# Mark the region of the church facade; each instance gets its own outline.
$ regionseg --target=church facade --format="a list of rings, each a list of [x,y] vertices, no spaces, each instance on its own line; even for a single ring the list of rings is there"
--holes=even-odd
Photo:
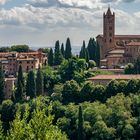
[[[140,54],[140,35],[116,35],[115,32],[115,13],[112,13],[109,7],[106,13],[103,14],[103,34],[96,37],[98,44],[99,42],[100,48],[100,54],[101,58],[100,62],[100,66],[111,69],[117,68],[121,68],[125,66],[126,64],[135,62],[135,61],[138,57]]]

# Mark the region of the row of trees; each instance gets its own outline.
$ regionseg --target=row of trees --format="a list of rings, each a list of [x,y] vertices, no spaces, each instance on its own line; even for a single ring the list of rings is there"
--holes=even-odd
[[[94,60],[96,63],[98,67],[100,63],[100,47],[98,43],[99,42],[96,42],[94,38],[90,38],[89,42],[87,46],[87,48],[84,40],[83,42],[83,46],[82,44],[81,50],[79,56],[79,57],[85,59],[88,63],[89,61],[90,60]]]
[[[94,85],[94,83],[90,82],[91,81],[85,82],[81,85],[77,83],[77,82],[73,80],[69,81],[66,81],[65,84],[62,85],[58,87],[61,87],[61,92],[59,89],[58,92],[57,92],[57,88],[55,89],[55,93],[60,93],[55,95],[57,96],[55,97],[54,93],[53,96],[54,100],[55,98],[61,100],[65,104],[67,104],[71,102],[76,103],[80,103],[85,101],[89,101],[93,102],[97,100],[101,102],[104,102],[109,98],[118,94],[118,93],[122,93],[127,96],[130,92],[131,93],[135,94],[140,91],[140,81],[132,79],[133,80],[127,81],[119,81],[113,80],[105,86],[101,85]]]
[[[18,73],[17,82],[15,94],[13,97],[14,99],[15,97],[15,101],[20,102],[18,101],[22,101],[28,97],[30,97],[32,99],[36,97],[36,96],[43,95],[44,91],[44,85],[43,80],[44,82],[43,75],[43,74],[40,68],[38,70],[36,76],[35,75],[33,71],[31,71],[28,73],[26,81],[25,81],[22,70],[22,68],[20,65]]]
[[[28,95],[31,99],[37,97],[35,96],[43,95],[44,91],[44,79],[43,74],[40,68],[38,70],[36,75],[35,77],[35,73],[32,71],[29,72],[27,76],[27,77],[26,81],[24,76],[23,75],[22,68],[20,65],[17,78],[17,82],[15,92],[12,98],[14,100],[18,102],[21,101],[25,100]],[[5,86],[5,79],[3,70],[1,66],[0,67],[0,102],[2,102],[5,98],[4,88]]]
[[[95,102],[84,102],[79,105],[72,104],[64,105],[58,101],[52,101],[47,97],[39,97],[28,102],[20,104],[14,104],[11,100],[4,101],[0,107],[1,120],[0,125],[0,137],[4,139],[13,139],[11,140],[18,139],[16,140],[25,139],[37,139],[46,140],[51,139],[49,140],[57,139],[64,140],[69,139],[73,140],[74,139],[82,140],[91,139],[132,139],[137,140],[140,136],[140,128],[139,124],[140,120],[140,97],[139,93],[135,94],[130,94],[127,96],[121,93],[108,99],[105,103],[101,103],[97,101]]]
[[[72,52],[70,39],[68,38],[67,37],[66,45],[65,49],[64,46],[63,42],[60,48],[60,46],[59,39],[57,42],[56,40],[54,52],[53,54],[53,49],[51,48],[48,55],[48,64],[51,66],[56,65],[60,65],[64,58],[67,59],[71,58],[72,56]]]
[[[53,49],[51,48],[48,54],[48,64],[51,66],[56,65],[60,65],[64,58],[65,59],[70,59],[72,56],[72,50],[70,40],[71,39],[67,38],[66,45],[65,49],[63,42],[60,48],[60,44],[59,41],[56,41],[54,52],[53,53]],[[82,44],[81,50],[79,56],[79,58],[84,59],[87,61],[85,62],[89,62],[89,60],[92,60],[96,62],[97,66],[99,66],[100,62],[100,47],[98,43],[96,42],[94,38],[90,38],[89,42],[87,46],[87,48],[84,40],[83,42],[83,46]]]
[[[14,45],[10,47],[2,47],[0,48],[0,52],[10,52],[14,51],[19,52],[27,52],[31,51],[31,50],[28,45]]]

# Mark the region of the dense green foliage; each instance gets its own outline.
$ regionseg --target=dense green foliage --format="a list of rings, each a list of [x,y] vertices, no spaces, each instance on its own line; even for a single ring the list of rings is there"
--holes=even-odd
[[[68,138],[72,140],[80,138],[83,139],[135,139],[139,139],[140,135],[140,129],[139,125],[140,117],[139,111],[140,107],[140,94],[130,94],[126,96],[121,93],[113,97],[107,99],[106,103],[101,103],[97,101],[95,102],[84,102],[80,104],[81,108],[77,105],[71,103],[67,105],[64,105],[58,101],[54,101],[52,102],[50,98],[44,97],[40,97],[29,101],[29,102],[21,104],[14,104],[11,100],[4,101],[0,108],[1,115],[0,130],[0,136],[3,138],[20,140],[21,139],[30,139],[28,140],[37,139],[45,140],[52,139],[52,140],[57,139],[64,140]]]
[[[54,53],[53,55],[53,50],[50,58],[54,57],[54,61],[48,63],[50,66],[39,67],[38,71],[30,71],[27,75],[23,75],[21,65],[19,68],[15,93],[15,100],[4,100],[0,106],[0,114],[1,118],[0,125],[0,139],[13,140],[20,140],[24,139],[31,140],[68,140],[66,139],[74,140],[78,139],[79,140],[127,140],[131,139],[136,140],[140,138],[140,80],[119,81],[113,80],[109,82],[106,86],[100,85],[96,85],[86,78],[101,74],[113,74],[107,71],[92,69],[88,69],[99,65],[99,47],[97,50],[98,43],[94,39],[90,39],[88,46],[86,49],[85,41],[81,50],[80,58],[70,56],[64,59],[64,52],[66,52],[63,45],[62,45],[60,50],[59,41],[56,42]],[[68,38],[66,47],[70,55],[71,49],[70,40]],[[97,53],[88,54],[90,59],[85,58],[87,49]],[[137,60],[133,67],[139,70],[139,60]],[[3,81],[2,69],[0,72],[0,82]],[[49,67],[54,64],[56,66]],[[26,97],[30,95],[30,99]],[[130,72],[128,67],[127,71]],[[50,53],[52,49],[48,51]]]
[[[56,139],[61,140],[66,140],[67,138],[67,136],[63,133],[61,131],[57,126],[52,124],[52,123],[54,119],[54,115],[51,115],[52,110],[52,106],[48,99],[42,98],[40,96],[40,98],[30,101],[32,102],[21,104],[23,105],[18,104],[14,105],[12,109],[16,111],[15,112],[16,113],[9,115],[11,116],[7,116],[9,118],[9,122],[12,118],[12,122],[10,122],[10,124],[8,131],[5,133],[3,133],[2,124],[6,118],[3,113],[4,110],[1,110],[2,122],[0,125],[1,131],[0,129],[1,134],[0,135],[2,139],[13,140],[19,140],[23,139],[30,140],[54,140]],[[2,104],[2,109],[8,102],[4,104]],[[14,108],[14,106],[16,106],[16,110]],[[13,104],[12,101],[11,104]],[[14,117],[14,118],[11,117],[15,116]]]
[[[4,78],[4,74],[1,64],[0,66],[0,104],[4,99],[4,81],[5,83]]]
[[[129,63],[129,64],[125,66],[125,71],[124,69],[125,74],[140,74],[140,55],[135,62],[133,63],[135,64]]]
[[[22,52],[29,52],[29,50],[30,50],[28,45],[13,45],[15,46],[11,46],[11,51]]]
[[[0,52],[8,52],[12,49],[9,47],[1,47],[0,50]]]
[[[83,130],[83,121],[84,123],[83,116],[82,108],[83,107],[79,106],[78,120],[78,140],[83,140],[84,139]]]
[[[80,77],[81,79],[82,77],[81,82],[84,77],[84,73],[83,73],[86,68],[86,61],[84,59],[72,58],[73,59],[65,60],[64,60],[60,66],[59,71],[58,71],[60,74],[62,81],[72,80],[73,79],[77,81],[78,80],[80,80]]]

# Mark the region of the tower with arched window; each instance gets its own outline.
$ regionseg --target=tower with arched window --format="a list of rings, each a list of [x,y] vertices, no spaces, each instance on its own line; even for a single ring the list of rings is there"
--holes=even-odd
[[[103,41],[104,47],[106,51],[106,53],[114,49],[115,47],[115,15],[114,11],[113,14],[110,9],[110,8],[110,6],[105,14],[104,12],[103,18],[104,16],[103,25]]]

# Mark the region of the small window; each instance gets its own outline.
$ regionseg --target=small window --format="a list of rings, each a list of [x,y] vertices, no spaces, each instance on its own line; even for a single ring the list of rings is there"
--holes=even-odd
[[[29,66],[27,66],[26,70],[28,73],[29,69]]]
[[[22,61],[19,61],[20,64],[22,64]]]
[[[29,64],[29,61],[27,61],[27,64]]]
[[[112,41],[112,39],[110,39],[110,44]]]
[[[112,33],[109,33],[109,36],[112,37]]]
[[[112,30],[112,27],[110,25],[109,30]]]

